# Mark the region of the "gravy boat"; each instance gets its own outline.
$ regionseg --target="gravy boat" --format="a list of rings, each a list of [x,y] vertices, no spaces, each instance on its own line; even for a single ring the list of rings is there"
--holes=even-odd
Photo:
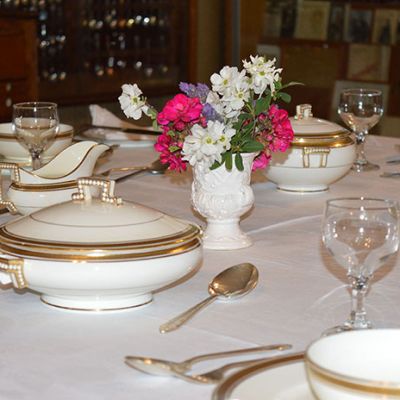
[[[68,147],[60,153],[48,163],[39,169],[32,171],[26,170],[17,164],[4,162],[0,164],[0,205],[5,205],[12,214],[20,213],[24,215],[48,206],[70,200],[72,193],[76,192],[78,178],[92,175],[96,163],[101,154],[108,150],[109,146],[92,141],[83,141],[72,145]],[[7,193],[7,199],[3,198],[1,189],[3,185],[1,180],[2,170],[7,170],[11,172],[11,184]]]

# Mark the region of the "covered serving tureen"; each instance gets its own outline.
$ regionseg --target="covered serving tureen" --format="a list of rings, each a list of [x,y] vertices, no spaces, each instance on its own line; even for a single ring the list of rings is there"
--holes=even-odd
[[[291,149],[284,153],[273,153],[270,164],[266,171],[267,178],[278,185],[278,189],[294,192],[320,192],[328,189],[329,185],[344,176],[350,169],[356,157],[355,144],[350,131],[333,122],[313,117],[311,105],[306,104],[296,106],[296,116],[290,118],[294,133],[294,140],[291,145]]]
[[[114,182],[100,179],[82,178],[78,180],[78,190],[70,201],[49,207],[8,223],[0,228],[0,251],[3,255],[0,259],[0,280],[4,283],[13,283],[16,288],[28,288],[40,293],[42,301],[51,305],[69,309],[98,310],[122,309],[146,304],[152,300],[152,291],[178,280],[199,265],[202,255],[200,228],[186,221],[169,216],[159,211],[137,204],[122,200],[114,196]],[[91,195],[92,189],[99,189],[100,198]]]

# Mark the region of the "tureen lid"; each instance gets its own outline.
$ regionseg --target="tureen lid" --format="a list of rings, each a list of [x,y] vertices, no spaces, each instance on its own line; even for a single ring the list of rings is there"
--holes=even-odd
[[[307,146],[318,146],[341,147],[353,144],[353,140],[351,137],[351,132],[336,123],[322,119],[313,117],[312,110],[312,106],[309,104],[301,104],[296,106],[296,116],[289,118],[294,132],[294,139],[292,145],[300,147]]]
[[[9,254],[23,256],[27,258],[96,261],[138,259],[136,258],[154,258],[184,252],[200,245],[200,229],[195,225],[188,222],[165,214],[160,211],[138,204],[122,200],[114,195],[114,182],[100,179],[83,178],[78,180],[78,192],[73,194],[72,201],[54,205],[8,223],[0,228],[0,249]],[[91,186],[101,191],[100,198],[92,197]]]

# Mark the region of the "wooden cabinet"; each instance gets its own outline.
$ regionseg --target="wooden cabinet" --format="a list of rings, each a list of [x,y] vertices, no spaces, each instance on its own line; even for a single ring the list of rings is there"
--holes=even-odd
[[[12,113],[12,104],[18,102],[38,99],[37,61],[36,42],[36,17],[32,15],[23,15],[16,13],[4,13],[0,12],[0,52],[1,56],[0,69],[0,121],[10,121]]]
[[[254,0],[250,2],[231,0],[226,0],[227,3],[239,4],[238,20],[239,39],[238,44],[240,56],[238,62],[252,54],[264,55],[269,58],[275,56],[283,69],[283,78],[285,82],[294,80],[305,84],[290,88],[293,100],[288,106],[289,112],[294,113],[296,104],[308,102],[312,104],[315,114],[323,118],[337,118],[336,108],[340,90],[346,87],[361,87],[381,89],[384,95],[385,107],[385,115],[400,117],[400,2],[372,0],[367,2],[344,0],[305,0],[301,2],[294,0]]]

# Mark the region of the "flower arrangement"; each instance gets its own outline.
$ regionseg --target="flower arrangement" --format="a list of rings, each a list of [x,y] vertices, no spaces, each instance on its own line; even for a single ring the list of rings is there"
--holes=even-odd
[[[293,139],[293,132],[287,112],[276,105],[278,99],[288,103],[291,96],[281,90],[295,83],[283,85],[280,76],[282,69],[275,67],[275,59],[268,61],[259,56],[250,56],[250,61],[244,60],[241,72],[237,67],[224,66],[218,74],[214,73],[211,77],[211,89],[205,84],[180,83],[179,87],[183,93],[178,94],[168,101],[159,113],[149,104],[136,84],[124,84],[119,101],[125,116],[140,120],[143,113],[153,119],[154,127],[161,130],[154,148],[160,153],[161,162],[169,165],[170,170],[185,171],[188,163],[193,166],[199,162],[212,169],[225,165],[228,170],[232,168],[234,162],[238,170],[243,170],[242,153],[258,153],[251,169],[266,168],[273,152],[286,151]]]

